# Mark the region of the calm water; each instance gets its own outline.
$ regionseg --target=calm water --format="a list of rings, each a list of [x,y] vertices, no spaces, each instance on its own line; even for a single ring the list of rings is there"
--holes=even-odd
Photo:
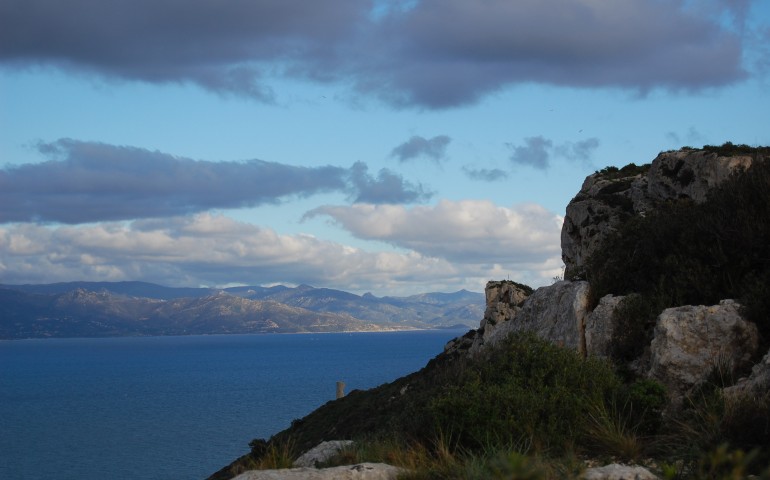
[[[465,332],[455,331],[286,335],[243,335],[133,338],[24,340],[0,342],[0,479],[202,479],[248,451],[248,442],[255,437],[267,438],[334,397],[336,380],[344,380],[348,390],[371,388],[417,370],[440,351],[448,340]]]

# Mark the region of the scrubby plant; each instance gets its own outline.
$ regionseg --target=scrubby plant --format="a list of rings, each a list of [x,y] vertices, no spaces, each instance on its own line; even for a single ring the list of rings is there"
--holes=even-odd
[[[611,397],[621,384],[608,363],[594,358],[583,359],[574,351],[557,346],[526,333],[513,336],[477,361],[461,370],[456,382],[449,386],[429,404],[428,411],[436,426],[450,431],[465,448],[479,449],[488,444],[515,444],[525,442],[537,451],[564,452],[573,446],[580,434],[585,413],[591,405],[600,403]]]

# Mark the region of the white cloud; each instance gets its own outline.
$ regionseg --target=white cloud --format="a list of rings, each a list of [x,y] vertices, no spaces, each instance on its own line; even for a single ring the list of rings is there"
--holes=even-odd
[[[518,210],[498,209],[484,202],[465,202],[454,204],[442,202],[437,208],[410,212],[391,206],[383,206],[376,218],[387,228],[378,230],[369,225],[366,230],[406,247],[406,251],[383,250],[369,251],[303,234],[285,235],[220,215],[207,214],[161,219],[81,225],[8,224],[0,228],[0,277],[4,283],[46,283],[77,280],[102,281],[141,280],[176,286],[251,284],[311,284],[357,292],[371,291],[378,295],[403,295],[429,291],[452,291],[463,288],[481,292],[487,280],[508,277],[537,286],[548,282],[558,258],[558,219],[536,206],[522,207]],[[420,218],[427,223],[422,231],[403,236]],[[397,210],[402,210],[402,222],[388,226],[386,218],[395,219]],[[369,206],[357,205],[350,208],[352,213]],[[431,247],[431,228],[436,237]],[[442,226],[440,218],[450,223]],[[470,229],[484,229],[472,234]],[[494,212],[503,216],[495,219]]]
[[[413,250],[427,256],[443,258],[455,263],[500,263],[512,265],[545,262],[548,258],[560,255],[560,231],[563,219],[538,205],[532,204],[517,205],[512,208],[501,207],[484,200],[471,200],[455,201],[443,200],[434,206],[420,206],[411,208],[395,205],[377,205],[359,204],[351,206],[323,206],[308,212],[307,217],[325,215],[357,237],[364,239],[385,241],[396,246]]]

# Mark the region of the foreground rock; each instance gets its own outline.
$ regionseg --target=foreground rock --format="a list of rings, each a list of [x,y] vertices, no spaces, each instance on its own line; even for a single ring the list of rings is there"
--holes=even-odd
[[[355,442],[348,440],[336,440],[334,441],[326,441],[321,443],[312,449],[303,454],[292,463],[296,467],[315,467],[327,461],[343,449],[353,444]]]
[[[706,380],[715,368],[721,369],[723,375],[732,375],[738,369],[748,364],[758,346],[758,333],[755,325],[744,320],[739,313],[740,306],[732,300],[723,300],[720,305],[710,306],[686,306],[666,309],[658,318],[651,346],[651,362],[649,376],[659,381],[666,386],[673,397],[680,396],[692,387]]]
[[[254,470],[245,472],[237,476],[234,480],[395,480],[403,470],[390,465],[378,463],[363,463],[359,464],[320,469],[307,467],[287,469],[267,470]]]
[[[610,464],[605,466],[592,468],[588,469],[580,478],[584,480],[658,480],[658,477],[645,468],[640,466],[630,466],[619,464]]]

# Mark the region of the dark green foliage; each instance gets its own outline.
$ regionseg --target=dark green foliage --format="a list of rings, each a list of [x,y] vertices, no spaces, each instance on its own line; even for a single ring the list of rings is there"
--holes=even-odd
[[[640,378],[630,384],[626,385],[623,390],[623,396],[630,420],[637,428],[639,435],[648,436],[658,433],[662,425],[662,413],[667,404],[667,396],[665,387],[652,379]]]
[[[616,331],[610,353],[612,359],[621,364],[626,363],[640,356],[644,348],[652,338],[655,319],[660,310],[656,305],[640,294],[631,294],[624,299],[613,313],[613,321],[616,326]]]
[[[450,433],[466,448],[481,448],[489,444],[515,444],[524,442],[538,449],[560,452],[575,441],[589,405],[603,402],[621,385],[608,363],[593,359],[582,360],[576,352],[555,346],[532,335],[522,335],[514,337],[479,361],[463,369],[454,383],[430,403],[429,411],[437,428]]]
[[[649,171],[650,165],[648,164],[638,166],[633,163],[631,163],[619,169],[617,167],[611,166],[606,167],[594,173],[600,175],[601,178],[609,180],[636,176],[641,174],[645,174]]]
[[[611,235],[588,263],[587,278],[591,283],[594,302],[608,293],[619,294],[640,293],[642,305],[628,306],[633,310],[626,321],[628,329],[642,341],[649,330],[650,312],[655,315],[664,308],[682,305],[714,304],[724,298],[736,298],[745,305],[748,318],[757,324],[766,342],[770,339],[769,302],[767,293],[770,289],[770,160],[758,161],[746,172],[734,176],[712,191],[706,202],[699,204],[684,200],[669,203],[644,217],[634,216]],[[629,338],[625,345],[635,344],[634,338]],[[643,325],[632,325],[637,320]]]
[[[707,145],[703,146],[703,150],[715,153],[720,156],[729,156],[748,155],[752,156],[757,155],[770,155],[770,147],[753,147],[743,144],[734,144],[731,142],[725,142],[722,146],[717,146]]]

